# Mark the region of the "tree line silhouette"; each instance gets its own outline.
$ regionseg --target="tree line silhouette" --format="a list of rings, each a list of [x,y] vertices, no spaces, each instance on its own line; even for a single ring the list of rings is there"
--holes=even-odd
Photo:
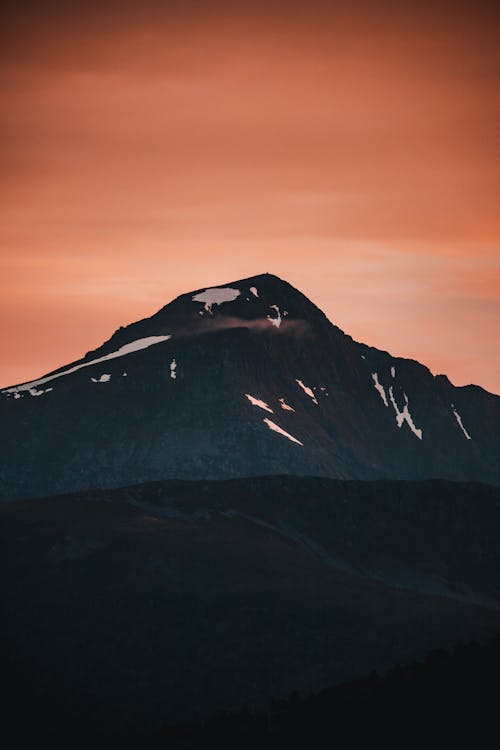
[[[61,735],[36,721],[31,723],[18,713],[16,724],[9,728],[19,740],[30,738],[50,740],[51,746],[93,747],[155,748],[169,750],[200,748],[237,749],[357,747],[360,742],[367,749],[378,745],[404,748],[423,743],[428,747],[450,747],[452,743],[468,741],[475,747],[489,747],[498,727],[500,659],[500,634],[483,645],[474,642],[457,644],[452,653],[442,650],[431,651],[423,662],[413,662],[405,666],[397,665],[382,675],[372,672],[369,676],[306,696],[294,692],[286,699],[272,701],[266,713],[253,714],[245,710],[234,713],[221,713],[202,721],[163,727],[149,734],[134,732],[108,734],[82,739],[79,727],[75,727],[71,737]]]

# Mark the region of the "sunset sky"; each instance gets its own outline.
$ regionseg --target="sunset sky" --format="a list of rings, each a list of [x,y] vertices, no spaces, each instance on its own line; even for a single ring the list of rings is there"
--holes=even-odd
[[[249,2],[107,2],[25,3],[20,0],[3,12],[1,87],[0,286],[1,387],[29,379],[76,359],[108,338],[117,327],[151,314],[182,292],[267,271],[290,281],[320,306],[331,320],[356,339],[422,362],[459,385],[473,382],[500,394],[500,82],[499,27],[493,4],[438,2]]]

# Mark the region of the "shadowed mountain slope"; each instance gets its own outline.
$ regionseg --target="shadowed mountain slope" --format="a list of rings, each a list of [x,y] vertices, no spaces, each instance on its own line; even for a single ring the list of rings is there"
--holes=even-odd
[[[43,723],[89,730],[157,727],[161,722],[191,720],[224,709],[265,709],[270,699],[288,695],[292,690],[307,693],[420,657],[433,648],[451,646],[459,640],[483,639],[500,631],[500,490],[490,486],[441,482],[353,482],[284,476],[215,482],[168,482],[6,504],[0,510],[2,585],[2,669],[10,700]]]
[[[118,330],[105,344],[79,360],[35,381],[5,389],[0,393],[0,497],[5,500],[172,478],[210,479],[277,474],[311,475],[345,479],[397,478],[402,479],[444,478],[500,484],[500,398],[474,386],[456,388],[443,376],[434,377],[426,367],[358,343],[328,321],[324,314],[300,292],[275,276],[265,274],[218,287],[182,295],[153,316]]]

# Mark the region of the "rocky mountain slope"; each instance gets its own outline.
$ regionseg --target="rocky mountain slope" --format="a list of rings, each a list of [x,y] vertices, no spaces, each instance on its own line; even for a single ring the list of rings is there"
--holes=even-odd
[[[106,343],[79,360],[34,381],[4,389],[0,394],[0,498],[8,500],[172,478],[214,479],[275,474],[312,475],[344,479],[410,479],[439,478],[500,484],[500,398],[476,386],[454,387],[445,376],[434,377],[426,367],[356,342],[334,325],[303,294],[275,276],[267,274],[182,295],[149,318],[119,329]]]

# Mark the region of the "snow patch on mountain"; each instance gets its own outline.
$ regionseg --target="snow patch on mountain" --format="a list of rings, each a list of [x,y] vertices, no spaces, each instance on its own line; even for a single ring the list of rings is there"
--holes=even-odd
[[[171,360],[170,367],[170,375],[171,379],[176,379],[176,370],[177,364],[175,358]]]
[[[373,372],[371,375],[374,382],[374,386],[378,392],[386,407],[388,407],[388,402],[384,387],[379,381],[377,372]]]
[[[275,423],[267,418],[262,419],[270,429],[286,437],[293,442],[303,446],[303,443],[289,433],[284,430]]]
[[[53,388],[50,388],[39,390],[35,388],[30,388],[28,392],[32,396],[39,396],[44,394],[53,390]]]
[[[372,372],[372,376],[375,387],[379,393],[382,400],[386,406],[389,406],[389,402],[387,401],[387,397],[385,394],[385,390],[383,385],[379,381],[378,376],[378,372]]]
[[[192,296],[193,301],[204,303],[204,309],[211,314],[213,305],[220,305],[227,302],[232,302],[241,294],[240,290],[229,287],[222,288],[209,288],[202,292]]]
[[[260,399],[256,398],[249,394],[244,394],[247,398],[253,405],[265,410],[271,413],[274,413],[273,409],[270,408],[267,403]]]
[[[109,382],[111,378],[111,374],[103,374],[98,378],[91,378],[92,382],[96,383],[100,383]]]
[[[295,380],[298,384],[304,391],[313,401],[318,406],[318,402],[311,388],[305,385],[302,380],[298,379]]]
[[[258,298],[259,296],[258,291],[256,287],[252,286],[251,288],[250,286],[250,291],[254,296]]]
[[[16,393],[23,391],[28,391],[33,388],[44,384],[55,379],[71,374],[83,368],[91,366],[141,350],[170,339],[172,335],[163,335],[161,336],[151,336],[135,340],[124,345],[117,350],[96,359],[86,362],[81,363],[61,372],[57,373],[17,386],[8,389],[2,392]]]
[[[279,398],[280,405],[282,409],[290,411],[295,412],[295,409],[286,403],[283,397],[281,398]]]
[[[395,368],[393,365],[391,368],[391,376],[394,380],[396,372],[395,369]]]
[[[412,432],[422,441],[422,430],[416,427],[409,411],[409,401],[406,393],[404,393],[405,404],[402,411],[400,411],[395,399],[392,386],[389,386],[389,393],[390,399],[396,413],[396,419],[398,428],[400,428],[405,420]]]
[[[472,439],[470,435],[464,426],[462,420],[461,416],[455,409],[453,403],[452,405],[453,413],[455,417],[457,422],[465,436],[467,440],[471,440]]]
[[[271,324],[278,328],[280,327],[282,320],[280,310],[278,306],[274,304],[269,306],[271,307],[270,308],[275,310],[277,314],[277,317],[273,317],[269,315],[267,317],[267,321],[268,319],[271,323]]]

